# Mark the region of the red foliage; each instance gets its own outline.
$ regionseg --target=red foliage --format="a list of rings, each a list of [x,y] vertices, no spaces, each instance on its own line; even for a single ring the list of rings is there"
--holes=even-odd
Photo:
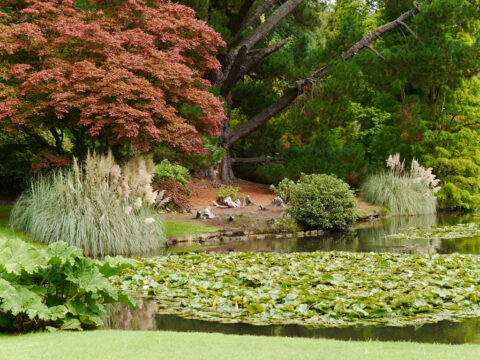
[[[205,74],[220,67],[216,58],[217,47],[225,45],[220,35],[196,17],[192,9],[166,0],[89,0],[90,8],[82,10],[71,0],[2,0],[0,6],[0,80],[0,127],[7,128],[15,127],[26,132],[39,134],[52,128],[74,130],[80,126],[85,127],[90,135],[99,139],[108,139],[108,143],[128,143],[146,151],[152,143],[162,142],[185,151],[203,151],[199,133],[216,135],[224,114],[220,101],[208,91],[209,82],[204,79]]]
[[[169,197],[170,201],[166,205],[172,210],[183,213],[183,212],[188,211],[192,208],[192,206],[189,201],[190,194],[187,187],[176,180],[172,179],[168,179],[161,181],[156,181],[153,185],[154,190],[160,191],[165,190],[164,198]]]
[[[43,169],[48,169],[56,167],[62,167],[67,165],[71,163],[71,161],[65,157],[57,156],[47,151],[42,151],[35,156],[32,161],[32,171],[37,172]]]

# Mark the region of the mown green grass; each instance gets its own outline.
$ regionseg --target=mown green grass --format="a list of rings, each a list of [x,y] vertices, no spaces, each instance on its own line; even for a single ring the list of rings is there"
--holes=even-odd
[[[200,223],[189,223],[180,221],[172,220],[165,220],[164,223],[165,231],[167,237],[171,237],[188,235],[202,233],[216,232],[220,230],[220,228],[208,226]]]
[[[304,360],[319,359],[338,360],[342,359],[355,360],[371,359],[394,360],[422,360],[426,359],[445,360],[464,360],[477,359],[480,352],[480,345],[447,345],[393,342],[352,342],[322,339],[249,336],[214,334],[169,332],[97,331],[91,331],[80,333],[67,332],[51,333],[41,333],[17,336],[0,336],[0,356],[1,360],[46,359],[51,360],[100,359],[104,360],[137,359],[162,359],[175,360],[204,359],[213,360],[230,359],[241,360],[248,359],[263,360],[300,359]]]
[[[14,205],[0,205],[0,237],[10,238],[18,238],[22,240],[39,248],[45,248],[46,246],[38,243],[34,241],[27,235],[23,233],[14,231],[10,228],[8,224],[9,220],[10,212]]]

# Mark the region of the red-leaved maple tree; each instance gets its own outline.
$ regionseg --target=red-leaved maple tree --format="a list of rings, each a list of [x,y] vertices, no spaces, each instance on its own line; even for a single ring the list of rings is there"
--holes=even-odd
[[[185,151],[203,152],[200,134],[217,134],[219,124],[224,115],[221,103],[209,90],[210,83],[204,79],[205,74],[219,69],[220,65],[216,58],[217,47],[224,45],[220,35],[202,21],[196,19],[193,9],[165,0],[0,0],[0,129],[23,132],[42,142],[53,151],[64,152],[64,137],[70,137],[74,147],[84,143],[102,144],[107,147],[117,144],[129,144],[146,151],[153,143],[162,142]]]

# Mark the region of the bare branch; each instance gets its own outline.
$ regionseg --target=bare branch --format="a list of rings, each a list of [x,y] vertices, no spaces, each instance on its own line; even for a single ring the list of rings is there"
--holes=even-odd
[[[278,101],[265,109],[245,123],[231,130],[225,147],[228,149],[236,142],[261,126],[289,105],[299,96],[303,93],[306,87],[311,85],[316,82],[323,80],[328,74],[330,65],[326,65],[312,73],[311,77],[297,81],[297,89],[288,89],[285,93]],[[417,3],[413,8],[399,16],[396,20],[381,26],[370,33],[341,54],[336,60],[345,61],[354,56],[364,48],[368,48],[373,51],[376,52],[370,44],[377,39],[383,34],[400,26],[405,21],[419,13],[420,8]],[[422,5],[429,5],[433,0],[424,0]]]
[[[248,15],[249,11],[253,4],[255,0],[248,0],[244,1],[241,8],[240,9],[236,20],[232,27],[232,33],[234,34],[233,37],[235,38],[242,32],[244,28],[244,24],[249,20]]]
[[[257,10],[254,15],[249,18],[243,23],[241,25],[238,30],[234,35],[234,38],[236,38],[240,35],[243,30],[247,28],[251,25],[257,20],[265,13],[279,2],[279,0],[264,0],[259,6]]]
[[[246,46],[248,50],[252,49],[255,44],[260,40],[268,33],[284,18],[288,15],[305,0],[288,0],[280,6],[259,26],[248,35],[247,38],[240,43],[239,46]]]
[[[236,157],[232,157],[231,159],[232,163],[262,163],[266,165],[270,165],[272,161],[273,162],[279,162],[284,160],[281,158],[273,158],[261,157],[257,157],[249,158],[251,157],[244,158]]]
[[[247,48],[243,45],[237,54],[235,58],[234,62],[229,70],[228,74],[225,80],[222,85],[221,90],[221,95],[226,98],[228,94],[235,84],[239,76],[240,71],[247,54]]]
[[[408,30],[412,36],[416,39],[424,46],[424,45],[423,41],[419,39],[417,35],[407,24],[400,20],[398,20],[399,25],[400,24]]]
[[[241,68],[239,76],[240,77],[250,72],[254,68],[265,58],[271,54],[277,51],[285,45],[291,40],[289,39],[285,39],[268,48],[256,49],[252,50],[249,52],[257,54],[247,61]]]
[[[381,54],[374,48],[370,45],[367,45],[365,46],[369,49],[379,57],[384,60],[385,60],[385,57]]]

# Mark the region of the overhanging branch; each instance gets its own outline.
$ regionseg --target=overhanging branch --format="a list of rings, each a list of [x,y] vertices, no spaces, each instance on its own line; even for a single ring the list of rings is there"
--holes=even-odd
[[[250,53],[255,53],[255,55],[250,58],[241,68],[239,76],[240,77],[250,72],[254,68],[265,58],[271,54],[277,51],[288,43],[290,40],[289,38],[281,41],[268,48],[256,49],[250,51]]]
[[[271,8],[276,5],[279,1],[280,0],[264,0],[259,6],[257,10],[254,15],[244,21],[240,26],[238,30],[234,35],[234,38],[238,38],[242,31],[252,25],[256,21]]]
[[[311,85],[326,78],[329,71],[330,65],[326,65],[312,73],[311,77],[296,82],[297,89],[288,89],[282,97],[275,103],[271,105],[253,117],[247,122],[231,130],[225,145],[227,149],[240,139],[246,136],[261,126],[293,102],[296,98],[302,94],[306,87]],[[420,12],[420,6],[414,2],[414,7],[401,15],[393,21],[379,27],[370,33],[341,54],[336,60],[345,61],[354,56],[364,48],[368,48],[373,51],[376,55],[382,57],[370,44],[377,39],[383,34],[400,26],[407,20]],[[421,5],[429,5],[433,0],[424,0]],[[247,38],[248,41],[252,42],[257,38],[253,36],[251,39]],[[292,2],[288,0],[284,5]],[[297,6],[302,2],[298,0]]]

